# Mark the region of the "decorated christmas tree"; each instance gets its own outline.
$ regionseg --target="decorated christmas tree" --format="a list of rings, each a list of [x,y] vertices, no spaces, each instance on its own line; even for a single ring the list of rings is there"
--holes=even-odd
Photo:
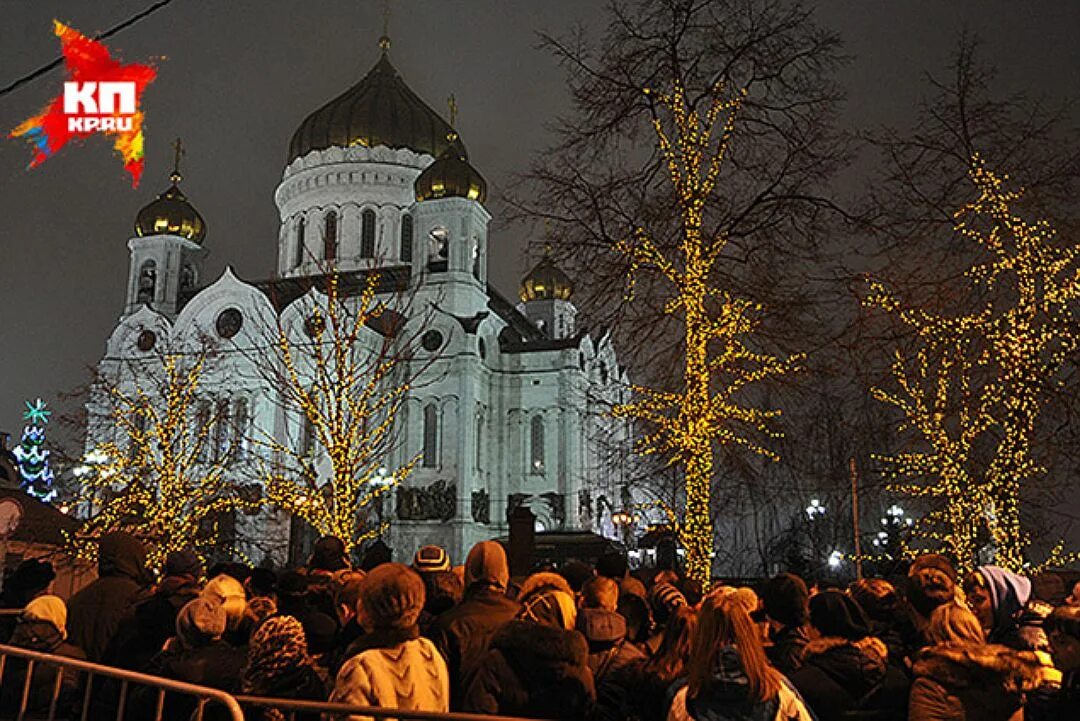
[[[51,414],[46,408],[46,403],[39,398],[32,402],[26,401],[27,409],[23,415],[28,424],[24,429],[20,445],[13,450],[22,480],[21,485],[22,489],[31,495],[47,502],[56,497],[56,490],[53,486],[53,473],[48,460],[50,452],[44,449],[45,427]]]

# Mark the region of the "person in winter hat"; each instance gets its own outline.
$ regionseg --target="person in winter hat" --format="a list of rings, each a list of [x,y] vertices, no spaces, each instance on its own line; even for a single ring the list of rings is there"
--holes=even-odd
[[[507,623],[497,631],[491,641],[490,647],[472,681],[465,697],[464,710],[481,713],[574,721],[588,716],[595,700],[595,688],[588,662],[588,646],[583,636],[574,629],[577,613],[573,597],[565,591],[543,587],[522,598],[518,619]]]
[[[887,648],[883,642],[870,634],[870,623],[863,610],[851,596],[836,590],[828,590],[817,594],[809,600],[810,623],[820,636],[807,645],[801,667],[791,675],[790,679],[820,721],[839,721],[846,718],[853,712],[902,710],[906,705],[909,684],[902,670],[889,664]]]
[[[200,580],[203,573],[203,565],[200,558],[193,550],[171,551],[166,558],[163,577],[153,590],[150,596],[138,602],[127,617],[123,619],[103,658],[105,664],[138,671],[145,671],[150,661],[163,647],[166,641],[174,635],[178,611],[201,592]]]
[[[1049,651],[1049,643],[1041,627],[1043,620],[1053,610],[1047,605],[1032,599],[1032,584],[1029,578],[995,566],[981,566],[964,578],[964,588],[968,604],[980,622],[989,642],[1000,644],[1019,650]]]
[[[89,660],[98,662],[102,660],[122,621],[131,611],[136,602],[145,597],[144,592],[149,585],[150,575],[146,568],[146,551],[141,541],[128,533],[119,531],[107,534],[100,539],[98,545],[98,578],[74,595],[68,603],[68,629],[71,642],[84,650]]]
[[[769,637],[773,643],[766,649],[770,662],[782,673],[789,675],[801,666],[806,647],[810,640],[809,613],[809,593],[804,580],[795,574],[781,573],[764,584],[761,595],[769,629]]]
[[[273,616],[265,620],[251,636],[246,665],[241,680],[242,694],[320,701],[326,698],[325,686],[308,651],[307,641],[303,626],[296,618],[289,616]],[[250,721],[285,721],[285,715],[276,709],[250,710],[244,716]],[[298,713],[295,721],[318,721],[319,713]]]
[[[319,539],[315,544],[311,558],[308,564],[308,572],[314,574],[332,574],[351,567],[344,542],[336,536],[327,535]]]
[[[594,576],[583,584],[581,598],[581,607],[577,615],[576,627],[585,637],[589,646],[589,665],[599,692],[609,674],[625,667],[633,661],[645,658],[645,654],[627,639],[627,627],[625,619],[617,613],[619,589],[616,581],[606,576]]]
[[[51,563],[37,559],[26,559],[19,564],[13,572],[3,575],[3,591],[0,595],[0,608],[9,610],[22,609],[35,597],[47,593],[56,575]],[[16,626],[18,615],[14,614],[0,615],[0,643],[7,643]]]
[[[909,721],[941,721],[953,719],[979,721],[1012,721],[1022,717],[1026,694],[1039,688],[1041,674],[1041,663],[1033,652],[1018,652],[1003,646],[986,644],[979,620],[964,606],[954,602],[939,607],[932,612],[926,636],[938,642],[919,652],[913,667],[914,680],[910,692]]]
[[[434,545],[426,545],[418,549],[414,556],[412,566],[413,570],[422,575],[426,573],[446,572],[450,571],[451,567],[450,559],[445,549],[440,546]]]
[[[53,595],[40,595],[29,601],[20,615],[9,643],[13,646],[33,651],[77,659],[86,659],[81,649],[67,642],[67,609],[62,599]],[[59,667],[47,664],[36,664],[32,678],[26,710],[31,716],[48,713]],[[6,718],[18,708],[25,683],[27,664],[22,658],[8,658],[0,696],[0,715]],[[58,703],[61,716],[74,706],[78,695],[79,673],[69,670],[63,672]]]
[[[1054,610],[1045,622],[1044,627],[1051,645],[1054,664],[1064,675],[1059,693],[1053,703],[1053,718],[1062,719],[1080,718],[1080,606],[1063,606]]]
[[[444,660],[430,640],[419,636],[418,620],[425,601],[424,583],[415,572],[400,564],[390,563],[374,568],[362,582],[357,614],[366,632],[361,638],[359,652],[346,661],[337,675],[330,701],[338,703],[446,713],[449,709],[449,674]],[[349,721],[360,721],[366,717],[355,715],[348,717]]]
[[[464,569],[464,592],[462,602],[441,614],[431,626],[430,637],[445,659],[450,673],[451,709],[460,711],[469,684],[488,649],[489,644],[497,629],[514,618],[520,605],[505,595],[509,579],[509,568],[504,548],[495,541],[484,541],[475,545],[468,554]]]
[[[764,721],[812,721],[813,716],[783,675],[768,663],[758,631],[741,601],[733,594],[710,594],[703,599],[687,668],[687,684],[675,693],[668,716],[668,721],[722,721],[740,719],[760,719]]]
[[[246,654],[243,649],[236,649],[221,639],[227,628],[227,613],[217,598],[202,596],[189,601],[178,611],[175,622],[175,635],[163,650],[152,659],[146,672],[154,675],[234,693],[238,691]],[[190,718],[195,710],[197,703],[192,697],[180,694],[171,694],[166,697],[165,719],[180,721]],[[157,694],[154,690],[144,687],[132,697],[132,711],[135,718],[152,717]]]

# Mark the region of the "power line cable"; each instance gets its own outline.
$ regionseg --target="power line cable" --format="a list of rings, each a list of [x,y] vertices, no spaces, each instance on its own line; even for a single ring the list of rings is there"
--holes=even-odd
[[[106,31],[95,36],[94,40],[103,40],[127,28],[171,3],[174,0],[159,0],[157,2]],[[45,74],[63,63],[62,56],[16,80],[0,89],[0,97],[10,93],[22,86]]]

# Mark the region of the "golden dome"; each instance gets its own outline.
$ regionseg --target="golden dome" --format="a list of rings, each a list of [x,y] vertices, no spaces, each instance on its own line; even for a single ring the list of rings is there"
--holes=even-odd
[[[545,254],[541,260],[524,278],[519,292],[519,296],[523,302],[554,299],[569,300],[573,292],[573,285],[569,277],[553,263],[549,255]]]
[[[389,60],[387,53],[388,42],[380,39],[383,50],[380,60],[358,83],[308,116],[294,133],[289,146],[288,163],[313,150],[358,145],[373,147],[381,145],[393,148],[404,148],[438,157],[452,144],[462,156],[466,150],[458,137],[448,140],[452,128],[407,86]]]
[[[487,196],[487,185],[484,179],[467,160],[464,155],[452,146],[446,149],[441,155],[418,176],[414,184],[415,193],[417,201],[453,197],[465,198],[484,203]],[[456,134],[451,135],[456,139]]]
[[[166,234],[181,236],[200,244],[206,235],[206,226],[203,219],[180,190],[178,185],[181,179],[180,173],[174,171],[170,178],[172,185],[154,200],[139,211],[135,224],[135,230],[137,237]]]

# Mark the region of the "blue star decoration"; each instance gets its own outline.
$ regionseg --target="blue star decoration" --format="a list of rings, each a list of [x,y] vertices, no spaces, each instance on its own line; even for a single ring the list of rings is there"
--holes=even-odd
[[[33,425],[44,425],[48,423],[49,417],[53,412],[46,410],[46,404],[42,399],[38,398],[32,403],[29,401],[24,402],[27,408],[23,415],[24,419]]]

